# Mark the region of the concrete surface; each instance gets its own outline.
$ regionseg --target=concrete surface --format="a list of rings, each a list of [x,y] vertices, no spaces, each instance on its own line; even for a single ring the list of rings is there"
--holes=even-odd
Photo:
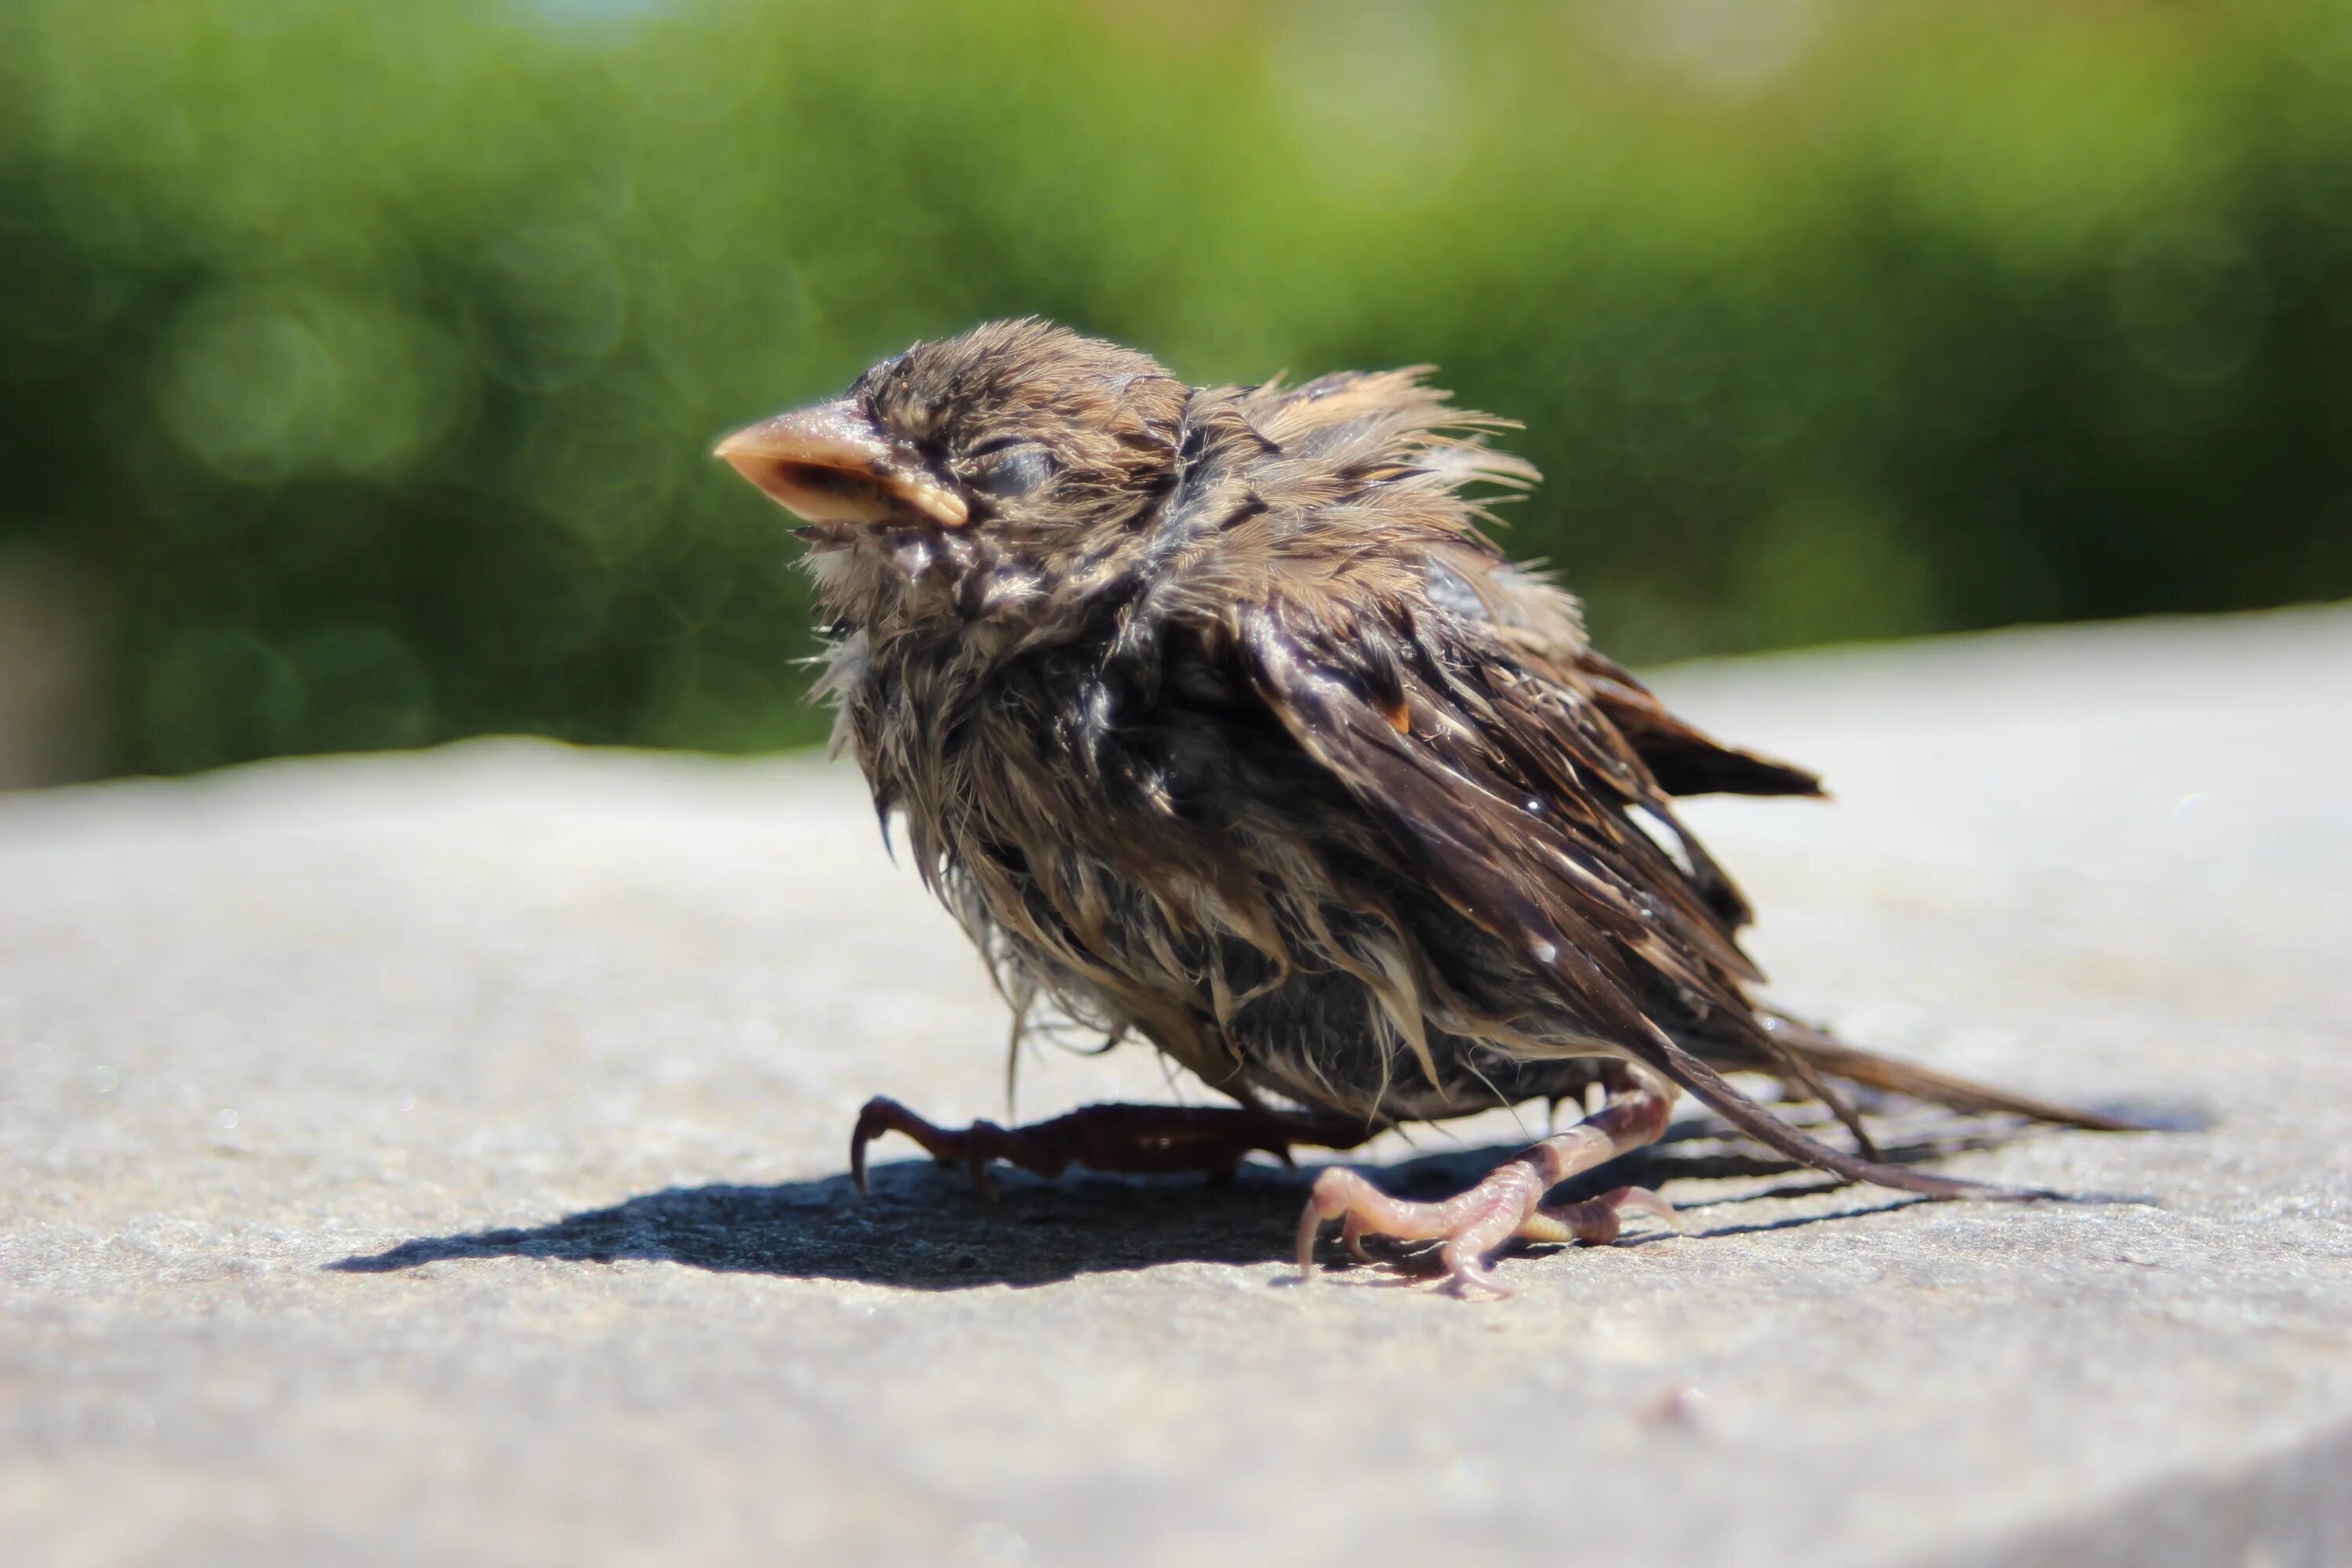
[[[2352,612],[1995,637],[1674,671],[1662,683],[1703,722],[1825,769],[1839,803],[1702,802],[1693,815],[1765,911],[1755,943],[1784,1001],[1865,1041],[2049,1095],[2167,1110],[2179,1131],[2118,1137],[1898,1120],[1905,1138],[1990,1143],[1944,1162],[1983,1177],[2157,1195],[2162,1206],[1924,1205],[1775,1169],[1691,1124],[1646,1167],[1689,1210],[1691,1235],[1516,1258],[1519,1300],[1473,1305],[1360,1269],[1297,1289],[1283,1260],[1302,1179],[1269,1167],[1217,1192],[1192,1181],[1011,1180],[994,1206],[887,1142],[872,1204],[848,1194],[843,1142],[862,1099],[888,1091],[943,1118],[1001,1114],[1003,1016],[972,956],[882,850],[853,775],[810,761],[730,763],[499,743],[0,799],[0,1556],[9,1563],[2226,1563],[2273,1568],[2352,1559]],[[1182,1091],[1133,1049],[1025,1064],[1022,1111]],[[1462,1181],[1519,1134],[1503,1117],[1371,1152],[1415,1191]]]

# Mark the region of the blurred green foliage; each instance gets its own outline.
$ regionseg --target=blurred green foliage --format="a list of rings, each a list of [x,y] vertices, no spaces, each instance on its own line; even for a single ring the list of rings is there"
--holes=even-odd
[[[820,6],[759,0],[11,1],[0,31],[0,546],[70,563],[103,631],[110,768],[181,771],[281,752],[413,744],[490,729],[738,750],[812,739],[822,726],[798,700],[808,617],[778,513],[706,457],[729,425],[835,387],[881,353],[992,314],[1039,311],[1149,348],[1198,381],[1431,361],[1467,403],[1516,416],[1549,484],[1513,513],[1512,548],[1555,562],[1614,651],[1635,659],[2043,619],[2242,606],[2352,593],[2352,9],[2328,0],[1952,5],[1694,0],[1469,5],[1161,0]]]

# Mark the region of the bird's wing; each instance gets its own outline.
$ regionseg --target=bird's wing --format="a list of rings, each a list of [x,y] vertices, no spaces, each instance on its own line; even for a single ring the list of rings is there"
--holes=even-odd
[[[1821,796],[1823,793],[1819,776],[1803,768],[1759,753],[1726,745],[1675,716],[1643,685],[1612,661],[1587,647],[1573,661],[1601,712],[1642,759],[1660,788],[1675,797],[1719,793],[1756,795]]]
[[[1430,587],[1457,615],[1486,622],[1528,667],[1583,689],[1666,794],[1820,795],[1820,779],[1801,767],[1719,742],[1673,714],[1629,672],[1589,647],[1578,602],[1541,571],[1510,563],[1467,525],[1486,515],[1482,507],[1457,500],[1455,492],[1466,483],[1510,491],[1531,486],[1537,476],[1531,465],[1486,445],[1480,437],[1512,422],[1455,409],[1423,379],[1424,366],[1387,372],[1333,374],[1292,388],[1276,383],[1249,390],[1234,405],[1280,454],[1274,461],[1260,457],[1255,471],[1267,488],[1294,500],[1334,498],[1370,499],[1374,515],[1393,516],[1403,489],[1394,481],[1412,475],[1438,506],[1416,521],[1425,529]]]
[[[1821,795],[1820,778],[1806,769],[1758,753],[1725,745],[1674,714],[1629,671],[1589,646],[1577,601],[1543,572],[1507,561],[1480,539],[1468,538],[1437,544],[1427,554],[1432,598],[1457,616],[1486,624],[1522,665],[1558,682],[1576,687],[1591,699],[1668,795],[1711,794]]]
[[[1680,1085],[1749,1133],[1792,1158],[1853,1179],[1944,1195],[2021,1195],[1847,1155],[1798,1131],[1759,1107],[1679,1043],[1656,1017],[1660,1003],[1754,1035],[1759,1057],[1777,1055],[1739,984],[1755,974],[1700,878],[1680,864],[1637,820],[1645,812],[1673,826],[1667,805],[1600,703],[1573,686],[1537,676],[1477,628],[1426,605],[1286,593],[1229,601],[1220,629],[1250,687],[1298,746],[1336,778],[1394,842],[1400,856],[1464,917],[1514,951],[1593,1032]]]

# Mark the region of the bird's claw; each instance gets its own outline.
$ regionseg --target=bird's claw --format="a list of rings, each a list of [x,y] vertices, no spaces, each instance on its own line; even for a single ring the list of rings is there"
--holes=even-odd
[[[1318,1177],[1298,1229],[1298,1263],[1305,1278],[1313,1278],[1313,1250],[1324,1224],[1341,1220],[1341,1242],[1352,1258],[1363,1263],[1379,1262],[1363,1244],[1367,1237],[1439,1243],[1438,1262],[1456,1291],[1515,1295],[1518,1289],[1502,1281],[1488,1264],[1489,1257],[1510,1240],[1602,1245],[1619,1237],[1626,1212],[1646,1214],[1677,1231],[1683,1227],[1672,1205],[1649,1188],[1624,1186],[1582,1203],[1544,1205],[1540,1173],[1516,1161],[1500,1167],[1478,1185],[1453,1199],[1426,1204],[1392,1198],[1352,1171],[1332,1166]]]
[[[1003,1131],[988,1121],[978,1122],[960,1132],[935,1126],[897,1100],[877,1095],[864,1105],[855,1124],[850,1143],[850,1174],[860,1197],[869,1194],[866,1146],[884,1132],[898,1131],[920,1144],[939,1163],[966,1163],[983,1195],[992,1195],[992,1185],[986,1173],[986,1157],[981,1151],[989,1132]]]
[[[1297,1260],[1303,1278],[1312,1279],[1314,1247],[1325,1224],[1340,1220],[1342,1243],[1359,1261],[1374,1261],[1362,1244],[1367,1236],[1438,1243],[1438,1260],[1454,1289],[1509,1296],[1517,1291],[1496,1278],[1486,1259],[1512,1239],[1601,1245],[1618,1237],[1625,1211],[1643,1213],[1681,1229],[1673,1205],[1650,1189],[1626,1186],[1576,1204],[1546,1205],[1544,1194],[1568,1177],[1657,1137],[1666,1122],[1667,1101],[1653,1090],[1639,1089],[1618,1097],[1585,1123],[1543,1141],[1503,1163],[1474,1187],[1450,1199],[1431,1203],[1394,1199],[1355,1171],[1333,1165],[1317,1176],[1297,1229]]]

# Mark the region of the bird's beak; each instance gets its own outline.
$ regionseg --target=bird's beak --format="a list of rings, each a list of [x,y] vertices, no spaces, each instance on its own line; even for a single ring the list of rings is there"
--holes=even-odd
[[[912,511],[950,529],[964,526],[971,515],[965,499],[933,474],[919,454],[883,433],[856,403],[844,399],[789,412],[735,431],[719,443],[714,452],[782,505],[814,523],[881,523]]]

